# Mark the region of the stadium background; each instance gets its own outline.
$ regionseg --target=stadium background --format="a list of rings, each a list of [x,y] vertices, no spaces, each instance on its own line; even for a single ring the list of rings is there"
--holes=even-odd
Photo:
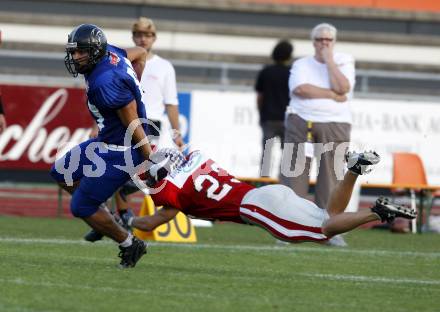
[[[361,230],[345,235],[349,248],[331,248],[306,244],[290,246],[279,245],[266,233],[258,228],[219,223],[210,228],[197,228],[198,244],[152,243],[147,256],[131,271],[118,271],[114,245],[107,240],[96,244],[87,244],[80,239],[87,229],[81,220],[71,219],[68,195],[62,195],[46,174],[56,150],[63,141],[80,141],[89,135],[91,121],[84,105],[83,79],[71,79],[63,65],[65,39],[73,26],[82,23],[96,23],[104,29],[110,42],[126,47],[132,46],[130,28],[137,16],[148,16],[154,19],[158,28],[157,53],[173,61],[177,74],[182,126],[186,141],[208,152],[222,165],[240,176],[257,177],[260,152],[260,132],[253,88],[254,78],[263,64],[270,62],[269,55],[278,38],[288,38],[295,44],[295,58],[314,52],[309,37],[310,28],[321,22],[332,22],[339,30],[338,49],[353,54],[357,63],[357,82],[354,103],[353,147],[376,148],[384,157],[376,173],[361,181],[364,185],[376,183],[391,184],[392,152],[407,151],[418,153],[424,161],[430,183],[440,185],[439,140],[440,3],[436,1],[389,0],[214,0],[128,0],[0,0],[0,84],[9,128],[0,138],[0,311],[268,311],[431,311],[438,311],[440,286],[438,234],[394,235],[384,231]],[[378,194],[390,194],[388,188],[379,189],[363,187],[360,198],[360,208],[367,208]],[[139,194],[134,200],[140,206],[141,198]],[[272,176],[277,174],[274,166]]]
[[[22,1],[2,1],[0,12],[0,28],[2,32],[2,44],[0,52],[0,80],[9,127],[0,138],[0,177],[2,188],[0,195],[0,209],[1,213],[55,215],[59,205],[57,191],[50,183],[47,171],[59,145],[67,141],[79,142],[87,136],[91,121],[84,106],[83,80],[68,77],[63,64],[63,45],[72,26],[81,23],[96,23],[105,30],[110,42],[125,47],[132,46],[130,26],[137,17],[147,15],[156,21],[159,31],[155,49],[158,54],[170,59],[176,68],[181,110],[181,122],[186,141],[206,151],[233,173],[242,177],[257,177],[261,135],[255,106],[254,79],[262,65],[269,62],[268,55],[278,39],[289,38],[295,46],[295,58],[314,52],[308,37],[311,27],[320,22],[332,22],[339,30],[337,49],[355,55],[357,70],[356,99],[353,103],[354,118],[352,148],[376,148],[384,158],[377,171],[361,183],[390,184],[393,152],[406,151],[418,153],[425,162],[429,183],[440,184],[440,165],[437,160],[439,136],[438,75],[440,68],[440,5],[435,1],[351,1],[347,0],[305,1],[184,1],[135,1]],[[372,194],[388,190],[362,190],[361,206],[368,206]],[[270,174],[276,178],[278,171],[275,165]],[[25,200],[38,200],[33,206]],[[68,214],[66,198],[64,210]],[[279,149],[275,157],[280,160]]]

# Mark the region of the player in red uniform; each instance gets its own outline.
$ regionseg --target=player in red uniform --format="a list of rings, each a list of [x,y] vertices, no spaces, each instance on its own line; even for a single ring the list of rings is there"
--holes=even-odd
[[[371,166],[377,164],[381,158],[375,152],[353,153],[347,154],[346,158],[349,169],[332,194],[327,209],[321,209],[312,202],[298,196],[288,187],[277,184],[256,188],[238,180],[219,167],[215,162],[199,152],[194,152],[185,158],[176,150],[165,149],[154,154],[162,157],[162,161],[152,168],[148,176],[152,199],[156,205],[164,207],[151,216],[131,217],[126,222],[135,228],[146,231],[150,231],[174,218],[179,211],[191,217],[214,220],[230,221],[238,223],[253,224],[261,226],[277,238],[292,243],[305,241],[324,242],[335,235],[349,231],[363,224],[373,221],[391,222],[396,216],[411,219],[416,218],[416,213],[412,209],[390,203],[387,199],[380,198],[372,208],[350,213],[344,211],[350,199],[353,187],[358,175],[370,172]],[[162,179],[158,178],[158,169],[162,171]],[[167,166],[169,174],[164,175],[163,170]]]

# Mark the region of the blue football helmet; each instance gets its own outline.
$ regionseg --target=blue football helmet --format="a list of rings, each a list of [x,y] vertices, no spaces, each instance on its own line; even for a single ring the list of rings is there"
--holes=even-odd
[[[66,56],[64,60],[66,68],[71,75],[75,77],[79,74],[89,73],[100,60],[106,55],[107,49],[107,40],[103,31],[95,25],[91,24],[81,24],[72,30],[72,31],[68,36],[68,40],[66,46]],[[73,53],[78,50],[84,51],[88,54],[86,63],[83,59],[73,59]]]

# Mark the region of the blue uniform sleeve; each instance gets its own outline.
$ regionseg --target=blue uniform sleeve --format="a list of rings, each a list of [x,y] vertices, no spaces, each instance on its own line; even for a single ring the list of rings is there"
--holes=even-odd
[[[93,103],[100,103],[102,105],[111,109],[118,109],[128,105],[131,101],[135,100],[135,97],[131,87],[129,79],[113,79],[106,84],[101,86],[94,91],[91,99]]]
[[[108,45],[107,50],[115,53],[121,56],[122,55],[123,57],[127,57],[127,53],[126,50],[112,45]]]

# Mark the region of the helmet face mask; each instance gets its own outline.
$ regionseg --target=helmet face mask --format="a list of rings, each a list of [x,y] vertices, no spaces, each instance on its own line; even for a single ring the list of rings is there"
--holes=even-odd
[[[73,48],[66,48],[66,52],[65,63],[66,67],[70,74],[72,74],[75,78],[78,74],[84,74],[90,71],[93,67],[94,66],[90,66],[89,55],[89,51],[81,49]],[[79,51],[79,54],[83,54],[85,55],[75,59],[74,55],[76,51]]]
[[[97,26],[90,24],[82,24],[77,27],[69,34],[66,46],[66,56],[64,60],[66,68],[71,75],[75,77],[79,74],[85,74],[91,72],[97,63],[106,55],[107,49],[107,40],[102,30]],[[81,52],[78,54],[85,55],[78,58],[73,58],[76,51]]]

